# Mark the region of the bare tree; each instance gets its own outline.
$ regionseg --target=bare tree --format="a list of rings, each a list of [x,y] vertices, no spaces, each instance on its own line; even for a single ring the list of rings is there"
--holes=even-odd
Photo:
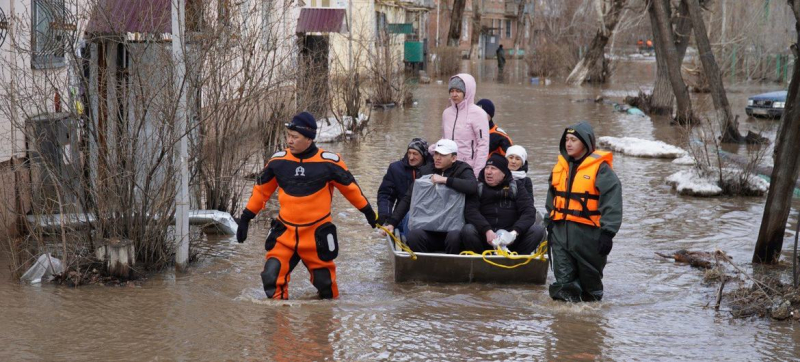
[[[270,99],[295,73],[290,64],[282,63],[262,30],[270,28],[267,19],[264,27],[244,26],[245,20],[253,21],[255,8],[240,7],[219,12],[214,3],[194,2],[188,9],[185,61],[191,71],[179,88],[174,86],[173,58],[168,41],[169,7],[140,9],[136,33],[126,28],[125,14],[112,8],[118,2],[70,0],[67,7],[92,15],[83,47],[74,34],[66,34],[58,12],[49,24],[59,25],[42,35],[21,31],[14,36],[12,56],[1,59],[0,113],[19,112],[14,127],[23,131],[34,160],[30,165],[30,185],[40,201],[34,211],[31,234],[41,250],[47,246],[43,241],[56,229],[62,241],[61,256],[66,262],[69,276],[78,284],[95,259],[95,247],[110,240],[130,240],[134,245],[137,268],[160,268],[172,262],[175,248],[171,234],[175,210],[176,178],[175,147],[180,138],[188,135],[191,140],[192,187],[196,192],[195,206],[236,211],[244,184],[237,181],[250,157],[259,150],[257,135],[278,128],[282,123],[256,125],[254,108]],[[190,125],[184,133],[174,123],[179,97],[185,93],[190,100]],[[38,59],[46,62],[61,56],[64,66],[46,65],[34,73],[29,66]],[[49,39],[48,47],[38,47],[35,40]]]
[[[785,229],[791,207],[793,188],[800,172],[800,160],[797,156],[800,152],[800,68],[798,64],[800,37],[800,0],[787,0],[796,19],[795,28],[797,38],[791,49],[795,58],[795,64],[789,86],[786,102],[786,106],[775,144],[774,165],[770,185],[757,241],[752,260],[755,263],[775,264],[779,261],[783,244]]]
[[[655,10],[652,4],[648,4],[648,10],[649,18],[652,25],[653,38],[656,51],[657,74],[652,94],[637,105],[649,113],[653,114],[668,115],[672,114],[674,99],[675,99],[668,70],[667,56],[658,56],[658,54],[667,54],[660,28],[656,24],[658,23]],[[672,33],[677,57],[682,64],[688,46],[692,27],[692,23],[688,13],[688,4],[682,0],[674,13],[670,6],[664,6],[668,16],[674,20],[668,29]],[[654,2],[663,0],[650,0]]]
[[[723,142],[742,142],[745,138],[739,133],[737,120],[733,117],[719,69],[709,42],[703,17],[702,9],[698,0],[686,0],[688,6],[694,29],[695,38],[698,48],[701,61],[703,65],[705,75],[709,82],[711,87],[711,93],[716,113],[716,117],[719,123]]]
[[[598,29],[585,55],[578,63],[567,78],[567,83],[574,84],[581,84],[589,80],[595,83],[604,83],[608,74],[608,61],[605,56],[605,48],[614,32],[621,18],[627,0],[596,0],[595,4],[600,22],[600,29]]]
[[[473,55],[479,58],[479,43],[480,37],[482,30],[481,22],[482,14],[482,10],[480,7],[481,0],[474,0],[473,3],[473,13],[471,34],[470,39],[471,44],[469,56],[471,60]]]
[[[453,0],[453,7],[451,12],[449,28],[447,39],[447,46],[458,47],[460,42],[462,28],[463,14],[464,13],[466,0]]]
[[[667,65],[665,70],[676,99],[677,107],[676,120],[682,124],[689,124],[696,123],[696,119],[693,113],[691,99],[687,88],[681,74],[682,57],[680,57],[675,45],[676,44],[675,35],[670,24],[670,19],[668,11],[670,5],[669,0],[651,0],[649,5],[654,14],[655,21],[652,25],[654,29],[654,33],[660,35],[656,42],[660,42],[663,45],[657,47],[657,57],[664,57]]]

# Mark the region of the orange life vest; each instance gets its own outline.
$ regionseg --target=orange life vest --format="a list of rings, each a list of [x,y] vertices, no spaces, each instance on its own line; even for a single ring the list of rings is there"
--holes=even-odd
[[[513,142],[509,135],[501,128],[499,128],[496,124],[489,129],[490,137],[491,141],[491,135],[496,135],[508,139],[510,145],[513,145]],[[498,146],[495,150],[490,150],[489,157],[493,154],[498,153],[505,158],[506,152],[503,148]]]
[[[550,219],[554,221],[565,220],[584,224],[599,227],[601,214],[598,209],[600,193],[595,186],[597,174],[601,164],[606,163],[612,168],[612,153],[605,151],[596,151],[586,157],[577,168],[570,189],[568,185],[570,167],[564,156],[559,155],[557,164],[553,167],[551,186],[554,190],[553,207],[550,213]]]

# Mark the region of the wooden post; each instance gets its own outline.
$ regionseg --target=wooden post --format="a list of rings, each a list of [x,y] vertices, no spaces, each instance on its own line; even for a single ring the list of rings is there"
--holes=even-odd
[[[96,251],[96,258],[103,262],[108,274],[117,277],[127,279],[133,276],[132,267],[135,263],[135,253],[134,244],[131,240],[111,239],[104,242]]]

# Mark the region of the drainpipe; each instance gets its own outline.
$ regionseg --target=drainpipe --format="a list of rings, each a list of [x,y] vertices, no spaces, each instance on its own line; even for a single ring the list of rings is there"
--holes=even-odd
[[[440,4],[442,0],[436,0],[437,2],[437,10],[436,29],[436,35],[435,42],[437,49],[439,46],[439,32],[440,12]]]

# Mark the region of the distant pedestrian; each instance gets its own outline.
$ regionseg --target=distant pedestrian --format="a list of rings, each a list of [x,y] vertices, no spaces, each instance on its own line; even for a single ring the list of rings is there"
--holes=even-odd
[[[496,53],[498,65],[499,70],[502,71],[504,67],[506,62],[505,55],[505,51],[502,44],[501,44],[496,51]]]

